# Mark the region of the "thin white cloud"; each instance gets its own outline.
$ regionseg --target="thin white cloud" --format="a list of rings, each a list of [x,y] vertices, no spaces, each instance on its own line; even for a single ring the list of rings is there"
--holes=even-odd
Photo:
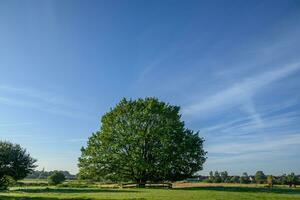
[[[56,94],[53,94],[48,92],[35,90],[31,88],[18,87],[14,87],[9,85],[0,85],[0,91],[16,94],[37,100],[38,101],[44,102],[49,104],[62,105],[68,107],[75,107],[74,102],[67,100]]]
[[[12,123],[1,123],[0,121],[0,127],[8,127],[23,126],[31,125],[34,124],[30,122],[26,122]]]
[[[85,138],[75,138],[71,139],[67,139],[66,142],[73,143],[81,142],[85,142],[89,139]]]
[[[257,133],[261,130],[267,130],[272,129],[276,134],[276,129],[280,129],[284,128],[286,130],[292,130],[293,126],[297,125],[300,117],[300,113],[296,111],[283,111],[291,106],[284,106],[280,109],[276,108],[263,110],[260,116],[260,120],[264,122],[263,126],[254,120],[252,120],[252,116],[247,116],[221,123],[206,127],[201,130],[201,132],[207,135],[222,135],[230,137],[240,135],[245,135],[249,133],[253,134]],[[226,133],[226,135],[223,134]],[[297,104],[292,104],[295,105]]]
[[[274,123],[271,124],[281,125],[280,124],[284,121],[292,120],[289,118],[299,114],[295,111],[290,112],[284,112],[284,111],[284,110],[289,109],[297,105],[298,105],[298,101],[295,99],[289,100],[284,102],[272,104],[264,105],[264,107],[260,110],[260,114],[261,120],[263,120],[268,124],[264,127],[270,126],[270,122],[273,121]],[[217,123],[211,126],[204,127],[201,131],[203,133],[212,133],[222,131],[231,131],[236,128],[240,127],[242,125],[246,126],[251,123],[251,124],[253,124],[253,120],[252,123],[251,120],[252,116],[243,116],[245,117],[240,117],[236,119],[230,120],[225,122]],[[284,113],[285,114],[273,114],[276,113],[282,113],[283,111]],[[281,123],[280,122],[279,124],[277,120],[281,120]],[[277,119],[276,122],[274,122],[274,119]]]
[[[22,107],[35,109],[41,111],[53,114],[65,116],[69,117],[82,118],[87,118],[88,116],[80,112],[80,107],[74,104],[74,102],[62,97],[59,95],[41,91],[36,90],[29,88],[25,88],[21,87],[21,88],[5,85],[0,85],[0,104],[5,104],[5,105]]]
[[[229,143],[213,145],[206,148],[209,153],[236,154],[240,154],[254,152],[271,151],[275,151],[285,149],[290,149],[292,145],[296,146],[300,145],[300,134],[289,134],[291,135],[286,135],[278,137],[270,137],[269,136],[267,140],[260,140],[259,142],[255,142],[247,141],[236,143]]]
[[[272,83],[288,76],[300,69],[300,63],[292,63],[294,64],[287,65],[283,67],[272,70],[253,77],[247,78],[240,82],[235,84],[232,86],[222,91],[219,91],[215,94],[199,102],[193,103],[192,105],[186,106],[183,110],[183,114],[189,116],[194,116],[200,113],[212,112],[224,110],[239,105],[247,105],[255,93],[264,87]]]

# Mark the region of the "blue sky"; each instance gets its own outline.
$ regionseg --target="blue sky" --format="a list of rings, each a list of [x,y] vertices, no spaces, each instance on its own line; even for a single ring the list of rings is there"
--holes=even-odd
[[[266,173],[280,174],[293,171],[300,174],[300,38],[300,2],[291,0],[269,1],[128,1],[123,0],[107,1],[8,1],[0,1],[0,139],[12,141],[26,147],[33,157],[38,158],[39,170],[43,167],[47,170],[62,169],[77,173],[77,159],[80,155],[80,148],[85,144],[88,137],[100,128],[100,117],[112,107],[123,97],[134,98],[152,96],[182,107],[182,115],[187,127],[199,131],[206,141],[205,148],[208,152],[208,159],[201,174],[206,174],[211,170],[227,170],[230,174],[253,173],[257,170],[262,170]]]

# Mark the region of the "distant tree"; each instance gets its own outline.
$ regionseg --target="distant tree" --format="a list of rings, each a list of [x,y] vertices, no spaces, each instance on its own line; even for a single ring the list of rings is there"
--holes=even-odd
[[[257,171],[255,175],[255,182],[258,184],[262,184],[266,182],[266,177],[264,173],[262,172],[264,171]]]
[[[273,187],[275,180],[273,176],[272,175],[268,175],[270,176],[267,176],[267,182],[269,186],[269,187]]]
[[[221,174],[221,182],[225,183],[228,182],[229,182],[228,177],[228,172],[226,171],[222,171],[224,172],[221,172],[220,176]]]
[[[230,178],[230,182],[233,183],[240,183],[240,177],[238,176],[233,176]]]
[[[214,182],[217,183],[221,183],[222,181],[222,179],[218,171],[215,171],[214,178]]]
[[[61,172],[57,171],[55,171],[52,175],[48,177],[48,183],[51,185],[56,185],[64,182],[66,178],[65,179],[65,175]]]
[[[250,179],[247,173],[245,171],[240,178],[240,183],[245,184],[249,184],[250,183]]]
[[[17,144],[13,144],[9,142],[4,141],[0,141],[0,189],[6,189],[8,185],[9,181],[8,179],[11,178],[14,180],[19,180],[25,178],[36,166],[34,163],[37,161],[31,157],[26,151],[26,150],[21,147],[21,146]]]
[[[45,171],[44,169],[41,171],[36,170],[30,173],[26,178],[31,179],[46,179],[54,173],[57,171]],[[76,176],[67,171],[58,171],[64,174],[66,179],[75,179],[76,177]]]
[[[281,185],[286,185],[287,183],[287,178],[286,174],[284,174],[281,176],[280,177],[278,181]]]
[[[114,108],[102,117],[101,129],[90,137],[86,148],[81,149],[82,154],[79,161],[80,176],[93,179],[99,179],[103,178],[117,181],[128,180],[137,182],[142,188],[148,180],[154,182],[161,181],[172,181],[181,180],[190,177],[196,172],[202,169],[202,166],[206,159],[206,153],[203,149],[203,139],[199,137],[199,133],[185,128],[185,124],[181,119],[180,108],[160,101],[155,98],[144,98],[146,99],[130,100],[124,99]]]
[[[208,178],[209,182],[213,183],[214,181],[214,175],[213,171],[210,171],[209,174],[209,180]]]
[[[290,187],[294,186],[295,188],[298,182],[298,178],[294,173],[290,173],[292,174],[287,175],[286,180],[286,182],[289,186]]]

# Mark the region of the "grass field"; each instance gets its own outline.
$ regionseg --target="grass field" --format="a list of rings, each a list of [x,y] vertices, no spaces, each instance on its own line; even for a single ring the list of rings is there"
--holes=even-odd
[[[88,188],[67,188],[45,187],[25,187],[13,188],[9,191],[4,192],[0,192],[0,200],[43,200],[76,199],[80,200],[95,199],[126,200],[156,200],[160,199],[175,200],[191,200],[189,199],[200,200],[300,200],[300,188],[292,189],[284,187],[278,187],[270,189],[261,186],[249,185],[245,186],[230,184],[232,185],[220,185],[216,184],[212,185],[208,184],[194,183],[196,184],[180,184],[176,185],[176,188],[170,189],[122,189]]]

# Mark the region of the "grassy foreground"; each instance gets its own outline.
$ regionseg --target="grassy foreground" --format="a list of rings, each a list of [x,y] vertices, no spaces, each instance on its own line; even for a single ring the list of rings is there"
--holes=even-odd
[[[126,200],[156,200],[160,199],[175,200],[191,200],[189,199],[200,200],[300,200],[300,188],[293,189],[285,188],[272,188],[272,189],[261,187],[243,187],[239,185],[231,185],[225,186],[219,185],[195,184],[184,188],[164,189],[117,189],[83,188],[61,188],[49,187],[51,188],[43,187],[29,187],[13,188],[9,191],[5,192],[0,192],[0,200],[43,200],[76,199],[80,200],[95,199]]]

